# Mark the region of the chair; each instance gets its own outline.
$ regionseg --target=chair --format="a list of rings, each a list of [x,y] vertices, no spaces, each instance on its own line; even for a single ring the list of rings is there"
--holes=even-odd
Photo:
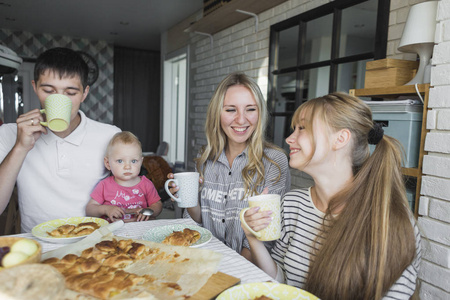
[[[168,153],[169,148],[169,144],[168,143],[163,141],[164,142],[160,142],[162,143],[158,145],[155,155],[158,156],[166,156]]]
[[[160,190],[164,190],[164,184],[167,179],[167,175],[173,171],[167,162],[160,156],[146,156],[143,161],[143,165],[147,172],[146,177],[150,179],[153,183],[156,189],[160,192]]]
[[[15,187],[12,194],[9,202],[8,205],[5,210],[6,216],[5,226],[4,231],[2,234],[7,235],[13,234],[17,234],[21,233],[21,224],[19,208],[17,188]]]

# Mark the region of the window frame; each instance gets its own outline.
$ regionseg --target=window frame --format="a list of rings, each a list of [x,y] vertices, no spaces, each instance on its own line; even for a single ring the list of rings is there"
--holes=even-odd
[[[276,117],[292,117],[293,112],[274,112],[276,92],[274,80],[275,76],[290,73],[296,73],[295,88],[295,109],[303,102],[301,97],[303,90],[300,86],[302,71],[322,67],[330,67],[330,77],[328,87],[329,92],[335,91],[337,87],[337,79],[338,67],[340,64],[360,61],[370,59],[382,59],[386,57],[388,29],[389,25],[390,0],[378,0],[378,7],[376,23],[375,40],[373,51],[349,56],[339,57],[338,51],[340,44],[340,39],[342,15],[342,10],[370,0],[336,0],[270,26],[269,55],[268,80],[268,92],[267,103],[270,114],[269,123],[268,138],[273,141],[274,133],[274,126]],[[332,14],[333,21],[331,51],[330,59],[317,62],[301,64],[302,51],[305,47],[306,41],[306,23],[313,20],[330,14]],[[284,30],[291,28],[299,25],[299,36],[298,41],[297,62],[295,66],[280,69],[276,69],[278,55],[277,54],[278,49],[279,33]]]

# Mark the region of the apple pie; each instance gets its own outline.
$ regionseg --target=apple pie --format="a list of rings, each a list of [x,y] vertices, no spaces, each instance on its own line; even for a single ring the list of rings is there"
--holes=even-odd
[[[176,246],[190,246],[195,243],[200,239],[201,235],[198,231],[187,228],[186,228],[182,231],[174,231],[163,240],[162,243],[164,244]]]

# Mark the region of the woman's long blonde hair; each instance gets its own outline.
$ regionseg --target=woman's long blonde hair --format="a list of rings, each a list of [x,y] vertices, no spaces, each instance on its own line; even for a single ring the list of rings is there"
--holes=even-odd
[[[370,155],[368,140],[369,131],[374,127],[370,108],[361,100],[343,93],[334,93],[326,96],[307,101],[297,110],[293,117],[293,124],[299,124],[301,115],[307,115],[305,128],[313,141],[313,118],[320,118],[333,133],[344,128],[351,130],[352,159],[354,176],[353,181],[331,200],[324,219],[323,230],[323,243],[317,247],[318,251],[312,255],[310,268],[305,289],[323,299],[381,299],[415,257],[415,238],[401,168],[402,152],[400,143],[395,139],[385,135],[376,146],[374,152]],[[338,216],[332,213],[343,207]]]
[[[279,148],[265,140],[265,129],[267,125],[267,109],[265,101],[258,85],[251,79],[243,73],[232,73],[225,77],[218,86],[208,106],[205,127],[207,143],[203,148],[199,157],[195,159],[197,169],[202,177],[204,174],[204,168],[207,160],[217,161],[227,144],[227,137],[221,126],[221,114],[225,95],[229,87],[237,85],[243,86],[249,90],[253,96],[257,104],[259,117],[253,133],[247,141],[247,148],[248,162],[242,171],[242,176],[244,180],[244,185],[245,193],[243,199],[257,193],[257,187],[263,184],[265,171],[264,169],[263,158],[268,160],[277,166],[280,171],[277,181],[281,175],[281,169],[276,162],[265,155],[264,148]],[[256,180],[253,179],[256,174]]]

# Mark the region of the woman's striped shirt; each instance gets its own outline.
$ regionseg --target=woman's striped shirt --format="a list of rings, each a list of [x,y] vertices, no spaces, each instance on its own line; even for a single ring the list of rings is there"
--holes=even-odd
[[[293,190],[287,193],[283,199],[282,214],[282,230],[281,237],[276,243],[272,250],[271,254],[278,266],[278,272],[277,279],[283,281],[287,284],[303,289],[308,275],[310,262],[315,259],[314,251],[316,250],[314,247],[317,236],[321,231],[324,214],[315,207],[311,199],[310,188],[307,189]],[[382,299],[409,299],[414,292],[416,286],[416,282],[421,256],[420,234],[416,225],[414,225],[414,230],[416,238],[416,256],[412,264],[405,269],[401,276]],[[324,240],[320,238],[316,241],[319,246]]]

